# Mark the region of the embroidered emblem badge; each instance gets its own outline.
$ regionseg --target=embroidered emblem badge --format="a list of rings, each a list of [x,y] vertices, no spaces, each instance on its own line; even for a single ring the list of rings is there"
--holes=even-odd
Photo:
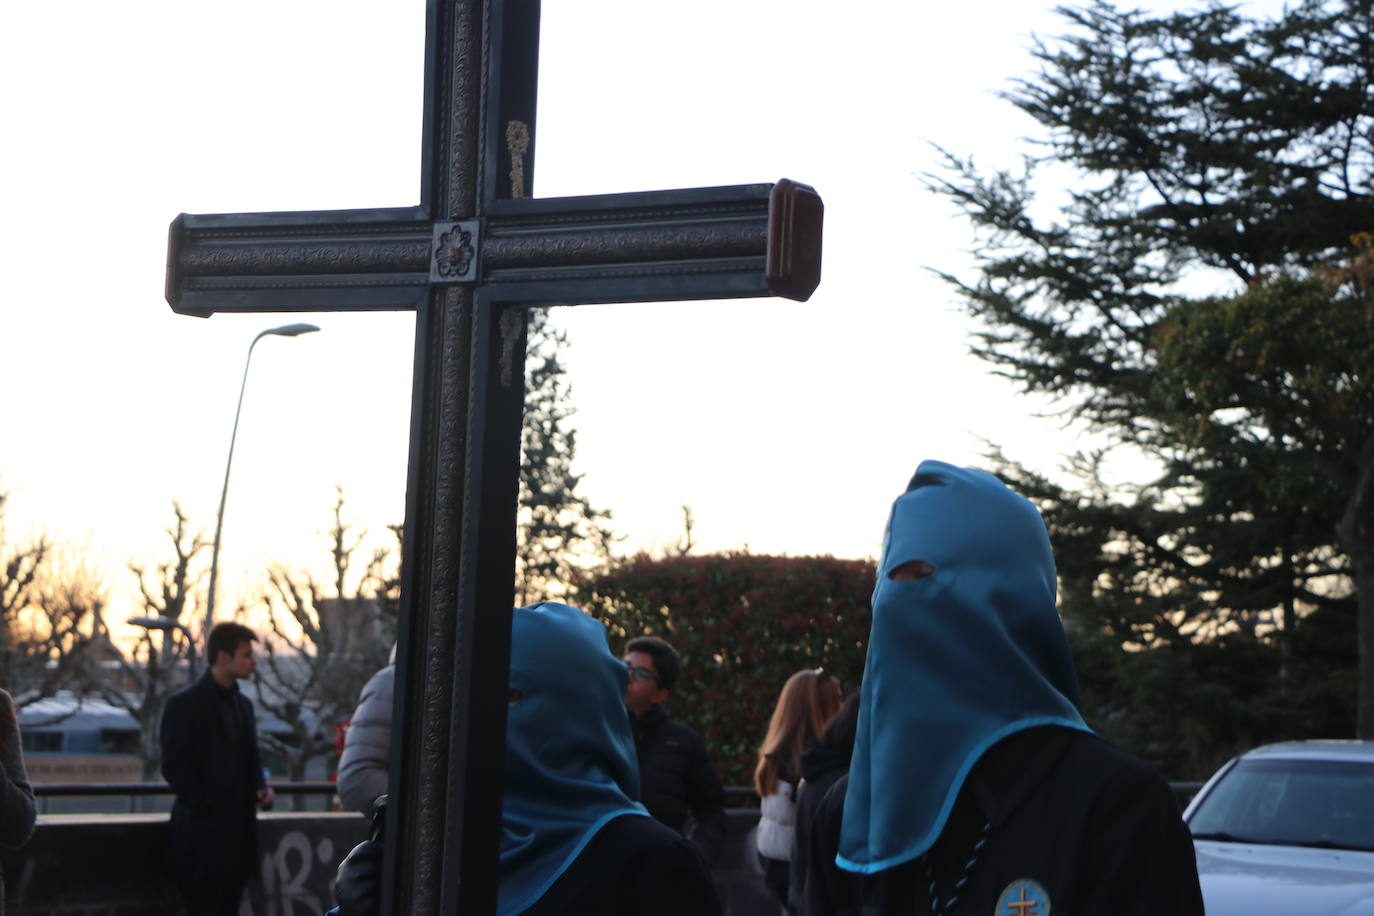
[[[1036,881],[1028,879],[1015,880],[1005,888],[997,900],[994,911],[994,916],[1051,916],[1051,900],[1045,888]]]

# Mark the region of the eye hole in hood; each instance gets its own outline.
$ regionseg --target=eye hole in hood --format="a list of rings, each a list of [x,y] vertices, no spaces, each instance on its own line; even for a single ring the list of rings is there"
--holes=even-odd
[[[929,577],[935,573],[935,567],[921,560],[911,560],[902,563],[891,569],[888,574],[888,578],[893,581],[913,581]]]

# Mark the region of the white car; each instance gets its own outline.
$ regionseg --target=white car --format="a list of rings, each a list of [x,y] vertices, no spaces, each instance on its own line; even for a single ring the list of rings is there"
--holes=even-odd
[[[1301,741],[1259,747],[1227,763],[1200,790],[1183,814],[1193,836],[1207,916],[1374,916],[1374,741]]]

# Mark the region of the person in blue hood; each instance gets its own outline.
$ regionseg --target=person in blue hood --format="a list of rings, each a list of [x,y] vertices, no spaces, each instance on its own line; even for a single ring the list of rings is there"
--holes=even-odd
[[[693,843],[653,819],[638,801],[639,775],[634,742],[624,700],[628,676],[626,665],[610,653],[604,626],[578,609],[548,601],[513,611],[498,907],[499,916],[597,913],[612,916],[711,916],[722,912],[712,882]]]
[[[892,508],[878,571],[857,736],[850,772],[827,793],[816,821],[835,846],[837,866],[860,877],[858,898],[802,901],[802,914],[974,914],[996,916],[1092,916],[1096,914],[1203,914],[1191,840],[1168,784],[1149,767],[1094,735],[1079,713],[1076,674],[1057,608],[1055,566],[1044,522],[1033,505],[986,472],[926,460]]]

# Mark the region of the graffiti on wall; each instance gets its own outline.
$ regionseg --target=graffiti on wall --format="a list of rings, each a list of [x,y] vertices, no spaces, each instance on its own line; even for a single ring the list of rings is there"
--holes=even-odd
[[[250,890],[241,905],[239,916],[320,916],[334,904],[334,878],[338,863],[347,850],[338,850],[332,837],[326,836],[313,840],[304,830],[292,829],[277,835],[274,847],[263,851],[258,875],[259,887]]]

